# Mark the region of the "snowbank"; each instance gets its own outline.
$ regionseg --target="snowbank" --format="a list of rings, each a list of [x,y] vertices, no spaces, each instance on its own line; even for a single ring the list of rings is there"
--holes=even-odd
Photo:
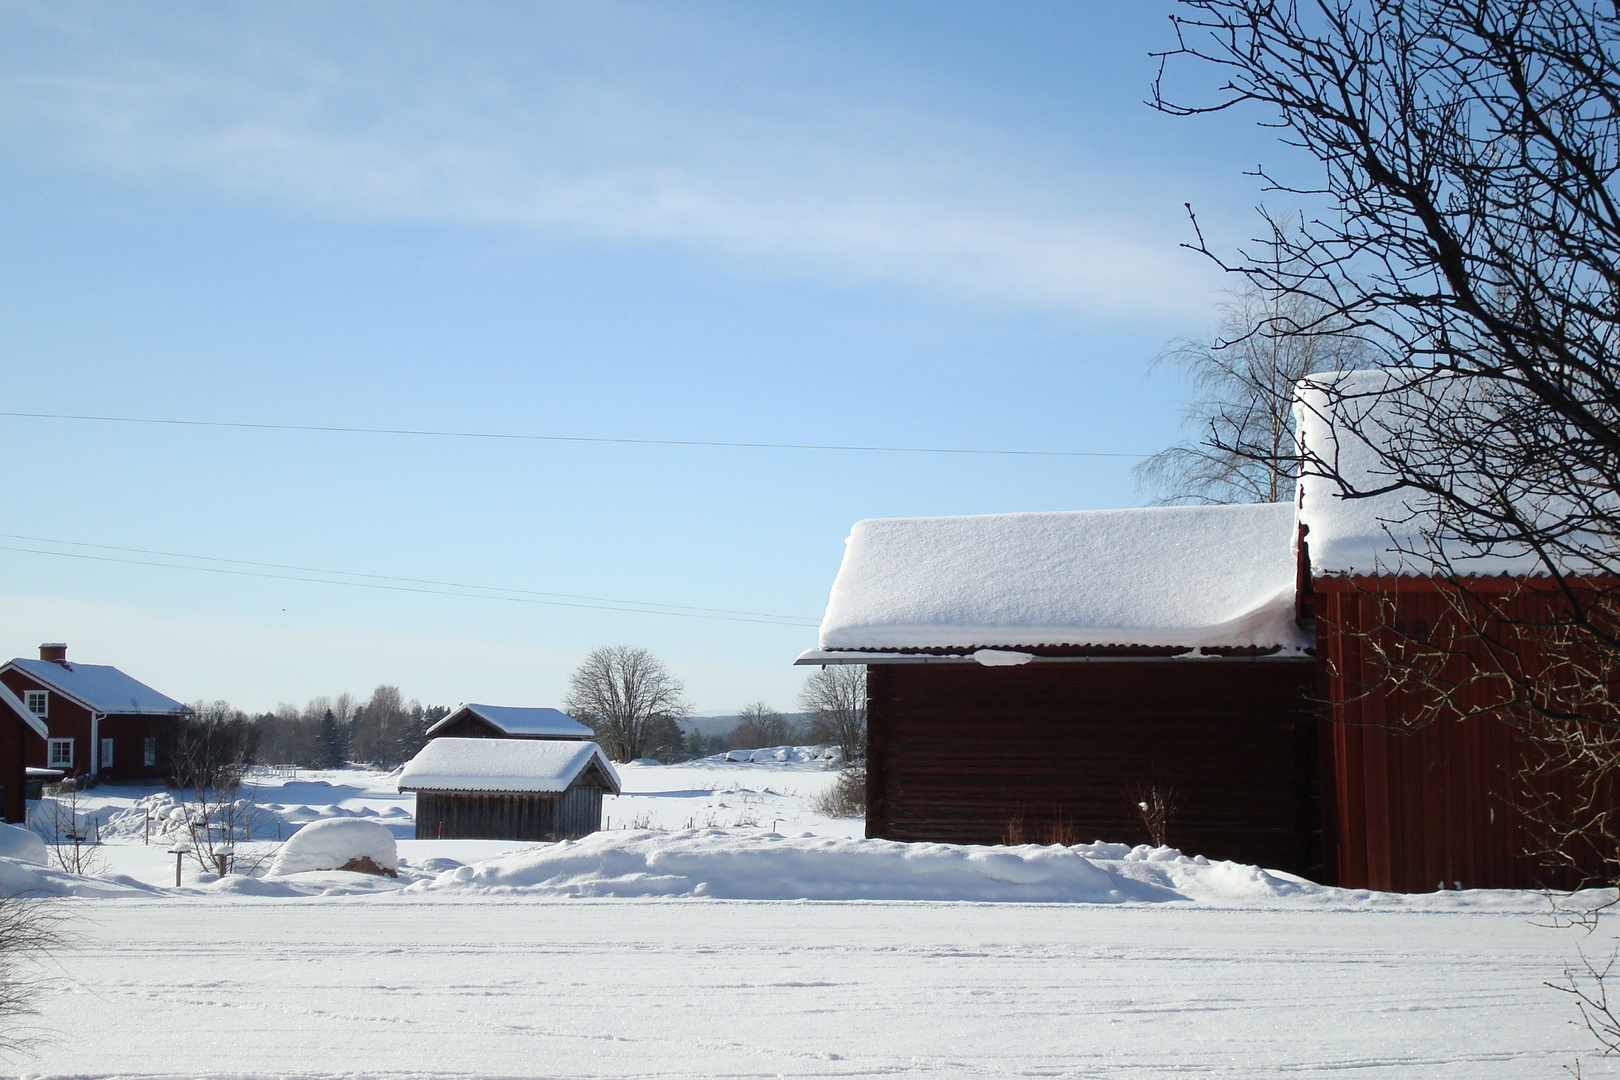
[[[853,527],[820,631],[821,650],[1010,647],[1049,645],[1302,647],[1305,643],[1294,620],[1295,563],[1293,506],[1276,504],[865,520]]]
[[[42,865],[48,865],[48,853],[44,841],[36,834],[28,829],[13,825],[0,823],[0,857]]]
[[[303,827],[282,845],[267,874],[279,877],[306,872],[350,869],[367,861],[375,867],[390,874],[397,873],[399,864],[396,843],[392,832],[378,823],[355,819],[332,819],[313,822]]]

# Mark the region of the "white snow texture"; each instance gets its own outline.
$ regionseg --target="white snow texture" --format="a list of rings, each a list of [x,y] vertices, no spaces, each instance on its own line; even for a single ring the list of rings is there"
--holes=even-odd
[[[1294,620],[1294,508],[1288,504],[1247,505],[863,520],[853,526],[819,634],[822,650],[1055,646],[1241,646],[1298,648],[1306,645]]]
[[[398,782],[400,791],[475,791],[533,793],[560,793],[566,789],[594,760],[611,781],[615,794],[621,787],[617,774],[596,743],[571,740],[487,739],[440,737],[429,742],[403,769]]]
[[[270,876],[283,876],[314,871],[337,870],[357,859],[368,859],[381,869],[397,871],[399,862],[395,838],[388,828],[375,822],[356,819],[332,819],[312,822],[304,826],[283,844],[268,872]]]

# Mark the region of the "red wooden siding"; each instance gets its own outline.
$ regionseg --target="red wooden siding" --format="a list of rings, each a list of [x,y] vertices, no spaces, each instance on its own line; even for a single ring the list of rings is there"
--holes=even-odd
[[[1429,717],[1425,707],[1440,699],[1433,691],[1392,687],[1375,647],[1397,651],[1403,638],[1448,642],[1455,608],[1437,583],[1423,578],[1324,579],[1315,582],[1318,650],[1326,678],[1332,775],[1328,780],[1330,818],[1337,832],[1337,878],[1340,885],[1400,891],[1429,891],[1439,887],[1571,887],[1580,883],[1580,873],[1550,870],[1531,854],[1538,847],[1537,827],[1524,811],[1528,799],[1570,800],[1576,791],[1568,776],[1524,777],[1530,747],[1511,725],[1495,715]],[[1544,618],[1555,595],[1506,580],[1479,584],[1500,594],[1501,613],[1512,620]],[[1469,684],[1455,691],[1457,702],[1470,711],[1492,705],[1490,689]],[[1533,647],[1520,644],[1517,654],[1528,670],[1536,663]],[[1468,668],[1464,660],[1441,669],[1448,678]],[[1459,648],[1477,655],[1480,647],[1465,637]]]
[[[1011,820],[1021,819],[1025,840],[1044,844],[1066,827],[1076,840],[1148,842],[1146,830],[1134,809],[1134,788],[1141,781],[1169,784],[1178,794],[1181,810],[1169,825],[1169,843],[1214,859],[1231,859],[1313,875],[1320,873],[1313,809],[1317,723],[1311,696],[1315,665],[1296,661],[1197,659],[1193,660],[1038,663],[997,669],[976,665],[872,665],[869,669],[868,835],[899,840],[995,844],[1004,841]]]

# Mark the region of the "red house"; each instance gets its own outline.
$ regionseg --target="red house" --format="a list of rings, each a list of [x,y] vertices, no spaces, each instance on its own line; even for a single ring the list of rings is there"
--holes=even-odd
[[[110,780],[165,780],[180,721],[191,709],[110,666],[68,662],[65,643],[42,643],[39,660],[16,658],[0,667],[0,680],[48,730],[48,736],[29,751],[27,765],[63,770],[69,776],[87,774]]]
[[[28,710],[21,699],[4,685],[0,683],[0,812],[7,823],[20,823],[26,819],[26,791],[28,763],[42,756],[48,735],[45,722]]]

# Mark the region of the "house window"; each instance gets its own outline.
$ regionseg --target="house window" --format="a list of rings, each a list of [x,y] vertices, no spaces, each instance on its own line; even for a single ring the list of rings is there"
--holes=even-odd
[[[157,739],[153,737],[144,738],[143,751],[143,764],[148,767],[155,766],[157,762]]]
[[[113,739],[109,738],[104,738],[100,740],[100,755],[99,766],[103,769],[110,768],[113,764]]]
[[[29,711],[40,717],[48,716],[48,691],[42,691],[30,690],[25,692],[25,704]]]
[[[53,768],[71,768],[73,764],[73,740],[66,738],[54,738],[49,740],[49,766]]]

